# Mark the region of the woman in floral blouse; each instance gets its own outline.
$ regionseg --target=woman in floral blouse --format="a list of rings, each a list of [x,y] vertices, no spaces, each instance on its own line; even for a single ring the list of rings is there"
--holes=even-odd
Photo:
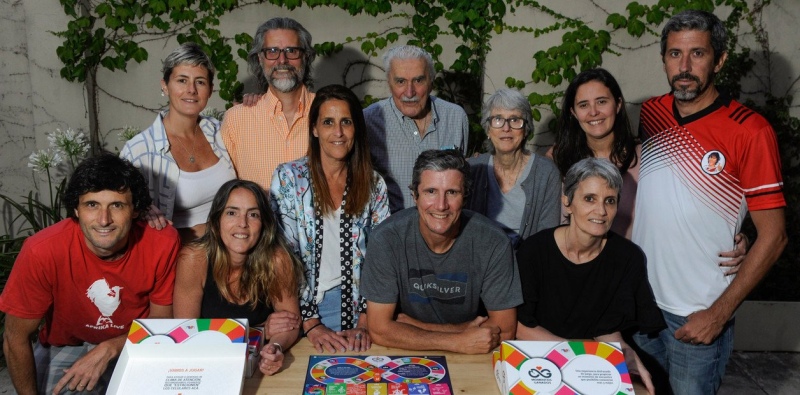
[[[309,137],[310,141],[308,155],[298,160],[279,165],[273,175],[271,186],[272,204],[287,239],[304,263],[306,283],[302,290],[300,305],[304,331],[317,350],[331,352],[350,350],[363,351],[372,345],[366,329],[366,302],[360,295],[360,274],[370,230],[390,215],[385,182],[373,169],[366,137],[366,126],[358,98],[348,88],[338,85],[330,85],[318,91],[310,109]]]

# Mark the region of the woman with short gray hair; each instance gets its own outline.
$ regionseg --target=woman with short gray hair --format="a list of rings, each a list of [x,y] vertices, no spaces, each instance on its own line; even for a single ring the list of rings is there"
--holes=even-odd
[[[566,174],[562,203],[569,220],[569,224],[542,231],[522,242],[516,254],[524,301],[517,309],[517,338],[525,340],[560,341],[567,339],[593,339],[597,341],[620,342],[630,373],[640,377],[651,394],[655,392],[650,375],[634,351],[625,340],[631,332],[654,333],[666,326],[648,283],[644,253],[632,242],[610,230],[616,214],[623,179],[616,166],[606,159],[588,157],[574,164]]]
[[[219,132],[220,124],[217,119],[200,115],[205,108],[213,89],[214,65],[198,44],[188,41],[169,54],[163,62],[161,85],[161,97],[168,97],[168,107],[160,112],[151,126],[127,141],[119,156],[132,162],[146,177],[153,204],[147,212],[141,213],[151,226],[160,229],[171,223],[177,228],[184,244],[203,235],[212,201],[219,187],[227,181],[237,178],[232,163]]]
[[[519,241],[542,230],[559,224],[559,199],[561,188],[558,170],[549,159],[533,154],[525,148],[525,143],[534,130],[531,107],[526,97],[516,90],[500,89],[488,98],[483,109],[482,124],[487,135],[485,146],[487,153],[470,159],[473,190],[466,207],[490,218],[504,230],[516,248]]]

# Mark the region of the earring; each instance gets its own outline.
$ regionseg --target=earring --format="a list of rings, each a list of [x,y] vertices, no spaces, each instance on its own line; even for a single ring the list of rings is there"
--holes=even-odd
[[[161,96],[164,97],[165,97],[165,93],[162,89],[161,91]]]

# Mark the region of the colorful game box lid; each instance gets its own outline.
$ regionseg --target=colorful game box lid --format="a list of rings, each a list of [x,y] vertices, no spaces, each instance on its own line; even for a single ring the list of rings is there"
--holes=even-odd
[[[500,359],[495,361],[495,376],[503,394],[520,395],[524,394],[589,395],[634,395],[634,390],[625,360],[618,343],[579,341],[547,342],[541,341],[506,341],[501,344]]]
[[[196,394],[235,395],[241,393],[248,354],[248,323],[246,319],[139,319],[133,321],[127,339],[112,376],[107,394],[154,394],[185,395]]]
[[[303,394],[324,395],[406,395],[415,394],[438,395],[453,395],[445,356],[321,356],[310,356]]]

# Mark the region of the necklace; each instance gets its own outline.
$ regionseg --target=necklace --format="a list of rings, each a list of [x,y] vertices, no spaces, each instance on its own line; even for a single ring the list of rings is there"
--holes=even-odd
[[[182,140],[175,135],[176,140],[181,143],[180,144],[181,148],[189,155],[189,162],[191,163],[195,163],[195,143],[196,139],[192,138],[192,149],[191,153],[187,150]],[[199,127],[200,126],[196,125],[192,132],[193,136],[197,131]]]

